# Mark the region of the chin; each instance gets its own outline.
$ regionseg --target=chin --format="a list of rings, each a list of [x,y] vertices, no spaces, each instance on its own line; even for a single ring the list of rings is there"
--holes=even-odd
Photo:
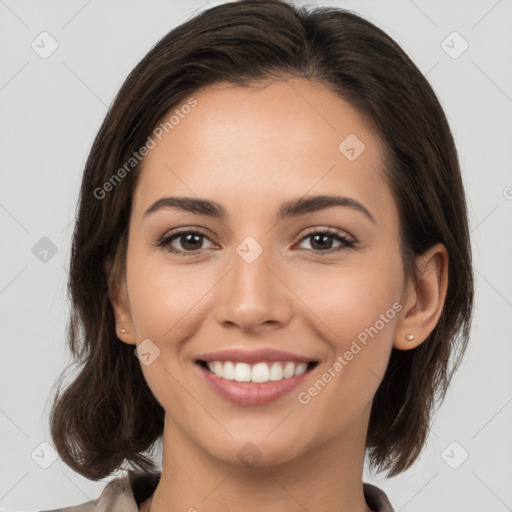
[[[215,458],[222,461],[227,464],[236,466],[240,468],[255,469],[259,469],[268,468],[288,463],[299,457],[305,451],[305,447],[300,443],[300,435],[295,439],[289,436],[285,438],[274,433],[269,436],[260,432],[257,436],[246,435],[236,436],[232,439],[224,440],[224,442],[211,445],[211,437],[209,440],[208,446],[204,446],[205,450],[209,452]]]

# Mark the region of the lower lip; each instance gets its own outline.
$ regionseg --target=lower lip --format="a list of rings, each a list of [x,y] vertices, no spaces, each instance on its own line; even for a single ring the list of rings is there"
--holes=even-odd
[[[264,383],[257,383],[239,382],[220,378],[196,363],[197,366],[212,389],[222,397],[237,405],[250,406],[264,405],[279,399],[289,393],[300,385],[309,375],[315,367],[311,368],[300,375],[275,381],[268,381]]]

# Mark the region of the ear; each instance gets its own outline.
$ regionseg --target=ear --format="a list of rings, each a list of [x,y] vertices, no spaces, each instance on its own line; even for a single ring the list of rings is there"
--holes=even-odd
[[[446,247],[439,243],[430,248],[416,260],[419,271],[416,284],[412,281],[405,287],[402,299],[404,313],[397,326],[393,347],[399,350],[408,350],[416,347],[426,340],[437,324],[442,312],[446,296],[448,284],[448,267],[449,259]],[[412,340],[407,340],[407,335],[414,335]]]
[[[130,306],[128,298],[125,276],[119,271],[119,267],[114,265],[114,269],[109,262],[106,267],[109,285],[109,297],[114,313],[116,325],[116,332],[118,339],[125,343],[135,345],[135,338],[134,327],[132,319]]]

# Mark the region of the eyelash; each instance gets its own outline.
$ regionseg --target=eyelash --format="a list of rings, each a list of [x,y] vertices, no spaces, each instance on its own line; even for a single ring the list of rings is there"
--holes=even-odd
[[[354,248],[355,242],[350,240],[343,236],[337,231],[332,229],[327,228],[308,232],[299,242],[299,243],[315,235],[327,235],[341,242],[342,246],[337,248],[326,251],[305,250],[308,255],[319,256],[330,255],[341,251]],[[184,235],[191,234],[201,235],[209,239],[208,234],[199,228],[194,230],[187,230],[175,231],[165,235],[157,242],[157,246],[164,248],[168,252],[180,256],[196,256],[201,250],[193,251],[180,251],[175,249],[170,245],[171,241]]]

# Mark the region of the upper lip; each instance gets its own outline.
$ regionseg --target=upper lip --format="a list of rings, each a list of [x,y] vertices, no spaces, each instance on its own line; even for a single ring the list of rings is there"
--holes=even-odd
[[[253,350],[231,348],[218,351],[205,353],[197,357],[197,361],[204,361],[208,362],[213,361],[227,361],[251,363],[255,363],[265,361],[289,361],[309,363],[317,360],[286,351],[269,348],[264,348]]]

